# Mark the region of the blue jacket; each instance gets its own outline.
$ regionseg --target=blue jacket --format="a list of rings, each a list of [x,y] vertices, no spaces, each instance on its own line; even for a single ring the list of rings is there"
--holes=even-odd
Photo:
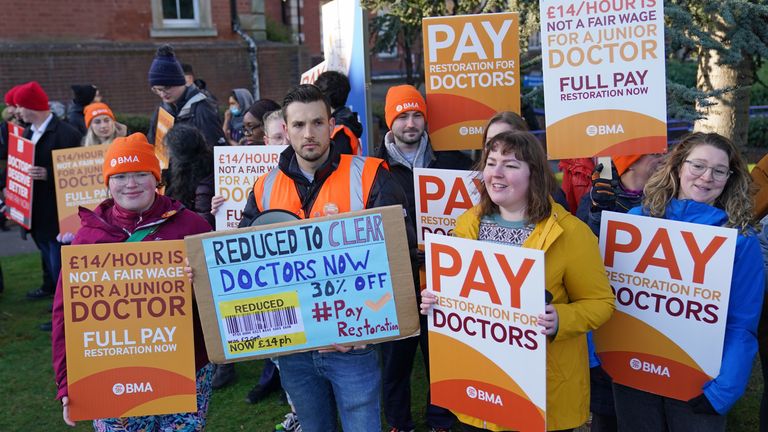
[[[746,235],[739,233],[737,239],[726,325],[722,362],[719,375],[704,385],[703,392],[716,411],[724,416],[744,392],[750,376],[757,347],[756,331],[762,307],[765,281],[764,269],[759,241],[753,229]],[[666,209],[666,219],[716,226],[724,226],[728,219],[724,210],[705,204],[689,200],[672,199]],[[646,214],[640,206],[632,209],[629,213],[640,215]]]

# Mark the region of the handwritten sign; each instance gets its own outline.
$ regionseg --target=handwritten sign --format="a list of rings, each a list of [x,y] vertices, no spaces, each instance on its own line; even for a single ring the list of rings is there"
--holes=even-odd
[[[289,146],[275,145],[273,146],[240,146],[230,147],[218,146],[214,148],[215,195],[222,197],[225,201],[216,213],[216,227],[218,231],[237,228],[248,197],[257,178],[267,173],[273,168],[277,167],[280,153]]]
[[[7,207],[6,215],[11,219],[27,229],[31,229],[32,203],[33,182],[29,174],[29,170],[34,164],[34,144],[30,141],[17,135],[9,134],[9,140],[5,200]]]
[[[608,276],[616,297],[616,310],[611,319],[594,333],[596,348],[605,370],[620,384],[680,400],[688,400],[700,394],[703,384],[719,374],[722,355],[737,230],[725,228],[603,211],[600,236],[600,246]]]
[[[59,224],[59,232],[64,233],[76,233],[80,226],[80,222],[77,209],[81,206],[92,209],[108,197],[108,188],[104,185],[102,173],[103,161],[107,146],[103,145],[56,150],[52,152]]]
[[[437,150],[481,149],[485,124],[493,115],[500,111],[520,112],[520,97],[518,13],[498,13],[424,18],[422,26],[424,50],[425,54],[424,64],[429,131],[432,145]]]
[[[336,343],[349,345],[382,341],[418,334],[419,325],[401,206],[392,206],[333,216],[256,227],[228,233],[210,233],[186,238],[193,267],[206,270],[195,274],[195,288],[209,356],[216,361],[246,360],[316,349]]]
[[[644,0],[620,2],[574,2],[570,0],[542,0],[540,4],[542,52],[548,154],[553,159],[666,152],[666,98],[664,24],[663,2],[659,0]]]
[[[185,251],[183,241],[166,241],[68,246],[62,248],[62,272],[70,416],[74,420],[197,411],[193,335],[191,286],[183,271]]]
[[[481,181],[480,173],[472,171],[422,168],[414,168],[414,183],[416,216],[419,246],[423,245],[426,233],[433,233],[447,235],[451,235],[456,224],[456,218],[479,202],[478,185]]]
[[[516,430],[544,431],[546,415],[546,341],[536,324],[538,315],[544,313],[544,251],[432,234],[426,234],[426,263],[428,275],[428,288],[437,294],[439,300],[429,314],[430,376],[432,403]]]

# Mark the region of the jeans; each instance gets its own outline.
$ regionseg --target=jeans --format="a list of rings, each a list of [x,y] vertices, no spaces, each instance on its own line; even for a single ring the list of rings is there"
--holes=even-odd
[[[411,430],[415,428],[411,413],[411,375],[416,351],[420,344],[427,377],[427,381],[429,385],[429,362],[427,317],[419,314],[421,327],[421,335],[404,339],[381,343],[381,352],[383,363],[383,392],[385,417],[389,425],[400,430]],[[455,422],[456,418],[449,410],[430,403],[430,394],[428,386],[427,391],[426,422],[428,427],[450,429]]]
[[[43,283],[42,288],[47,291],[54,292],[56,287],[61,268],[61,244],[54,239],[44,239],[36,237],[33,232],[32,238],[40,251],[43,269]]]
[[[380,408],[381,380],[378,351],[370,346],[364,349],[354,350],[347,353],[334,352],[322,353],[315,351],[287,355],[279,358],[281,380],[284,388],[291,397],[304,432],[331,432],[337,430],[337,410],[344,431],[381,431]]]
[[[687,402],[653,394],[614,383],[613,390],[619,431],[624,432],[638,431],[645,432],[717,432],[726,430],[726,416],[701,414],[694,413],[692,409]]]

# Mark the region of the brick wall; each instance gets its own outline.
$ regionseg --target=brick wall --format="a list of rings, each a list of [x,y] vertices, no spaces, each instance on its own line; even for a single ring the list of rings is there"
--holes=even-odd
[[[100,88],[106,102],[117,112],[150,115],[160,100],[150,92],[147,76],[157,45],[149,43],[103,43],[83,44],[0,43],[0,94],[4,94],[11,86],[31,80],[37,80],[48,94],[50,99],[67,102],[72,99],[71,84],[92,83]],[[199,42],[173,43],[179,60],[193,65],[197,77],[206,80],[209,90],[223,103],[233,88],[241,87],[251,89],[250,59],[245,44],[238,41]],[[259,45],[259,65],[261,96],[271,98],[279,102],[287,91],[299,81],[300,73],[308,67],[309,61],[302,47],[266,42]]]
[[[70,42],[105,40],[114,41],[145,41],[149,40],[152,17],[150,0],[118,0],[94,2],[51,0],[36,0],[33,6],[3,7],[3,29],[0,33],[0,41],[47,41]],[[199,38],[199,40],[236,40],[237,36],[231,32],[229,0],[210,0],[212,21],[218,32],[217,37]],[[237,8],[240,13],[250,13],[251,0],[236,0]]]

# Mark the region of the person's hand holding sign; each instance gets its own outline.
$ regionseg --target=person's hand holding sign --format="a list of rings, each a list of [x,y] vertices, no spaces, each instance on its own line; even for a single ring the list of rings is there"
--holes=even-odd
[[[557,334],[559,323],[559,319],[556,308],[550,304],[546,304],[545,309],[545,313],[538,315],[538,324],[542,327],[541,333],[547,336],[553,337]]]
[[[437,296],[433,291],[425,289],[421,292],[422,300],[420,306],[420,311],[422,315],[428,315],[429,311],[432,307],[437,301]]]
[[[39,180],[43,181],[47,180],[48,176],[48,175],[47,171],[45,167],[35,166],[33,166],[29,168],[29,175],[32,179],[33,180]]]
[[[63,413],[62,414],[64,422],[69,426],[73,427],[76,426],[76,423],[70,419],[69,408],[69,403],[68,396],[63,396],[61,400],[62,404]]]

